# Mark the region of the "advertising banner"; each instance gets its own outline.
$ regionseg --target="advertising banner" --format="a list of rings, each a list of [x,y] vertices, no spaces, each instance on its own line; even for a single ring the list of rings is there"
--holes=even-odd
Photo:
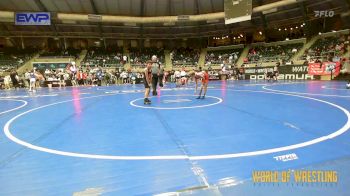
[[[313,80],[314,76],[309,74],[308,71],[308,65],[286,65],[284,66],[280,66],[278,69],[279,73],[278,78],[280,80]],[[265,73],[269,72],[273,72],[274,67],[272,66],[270,67],[256,67],[246,68],[245,71],[245,77],[246,79],[255,80],[264,80],[265,78]]]
[[[17,12],[19,13],[15,13],[15,25],[51,25],[51,16],[49,12]]]
[[[309,67],[308,71],[309,75],[321,75],[319,76],[332,75],[337,76],[340,72],[340,63],[338,62],[323,62],[322,64],[320,63],[309,63]]]
[[[66,69],[66,67],[70,64],[69,62],[65,63],[46,63],[34,62],[33,64],[33,68],[34,67],[39,70],[54,69],[52,70],[59,69]]]

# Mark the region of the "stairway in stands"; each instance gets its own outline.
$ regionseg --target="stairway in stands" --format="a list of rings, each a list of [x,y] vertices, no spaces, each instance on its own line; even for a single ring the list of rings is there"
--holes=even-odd
[[[321,36],[314,36],[314,37],[309,40],[311,41],[306,42],[302,48],[292,57],[291,61],[295,62],[293,63],[296,64],[302,64],[303,62],[304,61],[300,62],[299,58],[304,54],[306,50],[310,48],[320,37]]]
[[[203,48],[202,50],[201,48],[200,58],[199,56],[198,64],[201,68],[202,67],[205,65],[205,60],[207,53],[207,48]]]
[[[26,73],[25,72],[33,69],[33,65],[32,63],[35,59],[39,57],[40,54],[38,53],[36,54],[30,59],[26,62],[20,67],[17,69],[17,73],[20,74]]]
[[[165,69],[167,70],[171,70],[172,68],[172,63],[170,55],[170,52],[171,54],[170,50],[164,50],[165,62]]]
[[[248,56],[249,50],[251,47],[251,45],[247,45],[243,50],[239,58],[238,59],[236,64],[239,66],[241,66],[243,63],[244,59]]]
[[[82,50],[80,54],[79,55],[78,59],[76,59],[76,62],[75,62],[78,67],[82,66],[81,65],[81,63],[85,58],[87,54],[87,50]]]
[[[127,61],[124,65],[124,69],[126,70],[131,69],[130,56],[130,52],[128,48],[124,47],[123,48],[123,56],[126,56],[128,60]]]

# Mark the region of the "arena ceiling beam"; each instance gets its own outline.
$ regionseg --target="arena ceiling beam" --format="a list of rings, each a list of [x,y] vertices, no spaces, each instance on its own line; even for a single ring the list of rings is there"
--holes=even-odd
[[[309,34],[310,30],[309,29],[310,25],[309,21],[308,12],[304,2],[300,2],[302,3],[299,3],[299,5],[301,9],[303,17],[303,20],[306,25],[305,30],[306,28],[306,34]]]
[[[194,2],[195,14],[198,15],[200,14],[199,5],[199,0],[195,0]],[[200,26],[197,22],[196,26],[196,30],[198,35],[200,34]]]
[[[341,14],[341,16],[343,20],[343,21],[346,25],[350,26],[350,22],[349,18],[350,14],[350,0],[344,0],[347,5],[348,11]]]
[[[214,5],[213,0],[210,0],[211,10],[213,13],[214,11]]]
[[[6,33],[4,35],[8,40],[9,38],[9,40],[14,46],[18,46],[18,44],[15,40],[11,38],[13,35],[6,25],[2,24],[0,26],[2,31]]]
[[[34,0],[34,2],[39,8],[41,10],[46,12],[50,12],[41,1],[42,0]],[[56,26],[54,22],[52,20],[51,23],[53,25],[50,25],[51,30],[57,35],[58,35],[57,27]]]
[[[194,3],[195,8],[194,6],[195,10],[195,14],[198,15],[200,14],[199,4],[199,0],[196,0],[194,1],[195,5]]]
[[[91,6],[94,13],[94,14],[98,15],[99,13],[96,7],[94,0],[91,0],[89,1]],[[98,30],[101,36],[102,36],[103,30],[100,23],[98,23]]]
[[[267,21],[265,15],[261,12],[259,12],[259,15],[263,23],[263,28],[266,33],[267,25]],[[258,0],[258,5],[261,6],[263,5],[263,0]]]
[[[144,12],[145,6],[144,8],[145,2],[145,0],[139,0],[141,1],[140,4],[140,15],[138,16],[142,17],[144,16]],[[142,23],[140,26],[140,37],[143,38],[144,36],[144,28]],[[143,46],[143,43],[140,44]]]
[[[2,23],[1,22],[0,28],[1,26],[1,30],[0,33],[4,35],[5,36],[9,36],[13,35],[6,25]]]
[[[172,14],[172,1],[170,0],[168,0],[167,9],[168,9],[167,14],[168,12],[171,16]]]

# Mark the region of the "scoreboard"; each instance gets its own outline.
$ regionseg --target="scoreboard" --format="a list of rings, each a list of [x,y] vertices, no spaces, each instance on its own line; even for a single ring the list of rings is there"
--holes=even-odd
[[[252,0],[224,0],[225,23],[226,24],[236,23],[244,21],[251,20],[252,12]]]

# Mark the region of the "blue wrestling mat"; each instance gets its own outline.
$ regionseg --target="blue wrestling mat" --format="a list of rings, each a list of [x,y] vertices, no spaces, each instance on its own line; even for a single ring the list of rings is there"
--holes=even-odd
[[[210,82],[206,98],[197,101],[193,85],[176,88],[170,83],[158,92],[158,96],[151,97],[152,105],[143,105],[143,85],[138,85],[40,89],[34,93],[23,90],[13,91],[0,91],[0,122],[3,129],[0,136],[0,195],[160,195],[164,196],[183,195],[349,195],[350,177],[350,105],[350,90],[345,89],[345,82],[284,82],[274,83],[232,81],[228,82]],[[256,171],[289,172],[293,175],[298,171],[306,171],[306,180],[281,182],[262,182],[254,175]],[[307,171],[332,171],[333,177],[325,181],[313,172],[309,177]]]

